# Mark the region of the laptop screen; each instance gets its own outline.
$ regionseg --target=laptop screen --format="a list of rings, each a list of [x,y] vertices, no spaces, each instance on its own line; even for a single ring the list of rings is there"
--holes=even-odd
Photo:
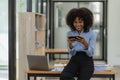
[[[39,55],[27,55],[28,63],[29,69],[32,70],[49,70],[48,63],[47,56]]]

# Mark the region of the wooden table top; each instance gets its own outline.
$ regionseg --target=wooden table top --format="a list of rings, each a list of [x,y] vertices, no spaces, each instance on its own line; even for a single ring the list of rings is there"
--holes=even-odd
[[[27,73],[30,74],[28,73],[33,74],[61,74],[61,71],[46,71],[34,70],[28,70]],[[94,74],[115,74],[117,73],[113,70],[109,71],[94,71]]]

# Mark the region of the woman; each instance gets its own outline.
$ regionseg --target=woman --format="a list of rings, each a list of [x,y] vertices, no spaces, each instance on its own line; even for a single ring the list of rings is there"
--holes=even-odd
[[[93,73],[94,69],[94,65],[92,55],[93,57],[95,46],[96,40],[96,36],[92,29],[91,29],[93,22],[93,16],[92,12],[88,9],[83,7],[84,8],[74,8],[69,11],[66,17],[66,22],[69,27],[72,30],[67,33],[68,40],[67,38],[69,50],[69,54],[73,55],[72,56],[69,62],[64,69],[61,74],[60,80],[74,80],[74,76],[76,76],[79,78],[76,80],[90,80],[91,77]]]

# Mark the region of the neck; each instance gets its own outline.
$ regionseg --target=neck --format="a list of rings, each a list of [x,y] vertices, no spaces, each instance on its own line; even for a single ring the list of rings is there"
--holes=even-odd
[[[77,31],[79,33],[82,31]]]
[[[80,31],[76,31],[79,33],[83,32],[82,31],[81,29]]]

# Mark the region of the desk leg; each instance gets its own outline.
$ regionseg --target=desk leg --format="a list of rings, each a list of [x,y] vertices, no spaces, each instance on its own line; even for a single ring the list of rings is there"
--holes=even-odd
[[[36,80],[36,76],[34,76],[34,80]]]
[[[115,80],[115,75],[113,75],[113,80]]]
[[[114,78],[110,77],[109,80],[112,80]]]
[[[28,73],[27,78],[27,80],[30,80],[30,75]]]
[[[111,80],[115,80],[115,75],[113,75],[108,79]]]

